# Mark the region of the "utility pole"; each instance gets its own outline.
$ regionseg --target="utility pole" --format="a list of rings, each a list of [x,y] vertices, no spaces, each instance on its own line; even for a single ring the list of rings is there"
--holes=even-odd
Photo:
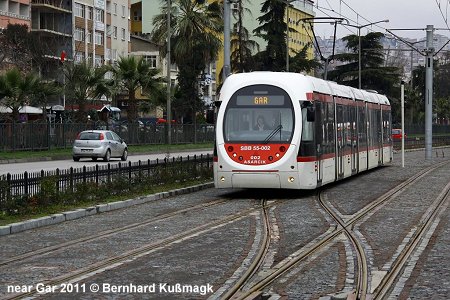
[[[433,35],[434,29],[433,25],[427,25],[426,32],[426,51],[425,49],[426,57],[426,66],[425,105],[425,156],[426,160],[432,160],[432,111],[433,89],[433,57],[434,53],[433,40]]]
[[[224,59],[223,74],[224,82],[229,75],[230,75],[231,71],[231,64],[230,60],[231,52],[230,47],[231,49],[230,43],[231,19],[230,21],[231,15],[231,1],[233,0],[224,0]]]
[[[168,133],[167,134],[167,144],[171,144],[171,42],[170,44],[171,36],[171,0],[168,0],[167,5],[168,5],[167,20],[167,105],[167,111],[166,115]]]

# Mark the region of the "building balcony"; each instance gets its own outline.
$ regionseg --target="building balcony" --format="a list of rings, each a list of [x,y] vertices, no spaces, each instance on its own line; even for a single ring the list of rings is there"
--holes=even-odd
[[[71,4],[72,1],[52,0],[32,0],[31,3],[31,7],[34,8],[40,8],[42,12],[43,11],[56,11],[68,13],[72,14],[72,7],[69,3]]]

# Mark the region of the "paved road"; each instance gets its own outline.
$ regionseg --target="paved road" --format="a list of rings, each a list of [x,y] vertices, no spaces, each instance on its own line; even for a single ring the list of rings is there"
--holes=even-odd
[[[82,159],[78,162],[74,162],[71,158],[66,160],[57,160],[49,161],[31,162],[21,163],[1,164],[0,167],[0,175],[9,173],[13,174],[24,173],[25,171],[30,172],[34,172],[44,170],[54,170],[58,168],[63,169],[67,169],[71,167],[78,168],[82,168],[84,165],[89,166],[94,166],[97,164],[101,165],[107,163],[100,160],[94,162],[89,159]],[[131,155],[128,157],[128,161],[134,162],[146,160],[151,159],[149,160],[163,159],[166,157],[167,153],[161,153],[157,154],[151,154]],[[177,157],[182,156],[184,157],[190,155],[190,156],[204,154],[212,154],[212,150],[194,150],[187,152],[171,152],[169,157]],[[111,159],[110,163],[115,163],[120,162],[120,158],[114,158],[116,159]]]

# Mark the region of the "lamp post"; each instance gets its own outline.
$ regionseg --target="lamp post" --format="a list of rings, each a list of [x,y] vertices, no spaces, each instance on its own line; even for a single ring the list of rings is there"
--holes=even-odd
[[[368,26],[384,22],[386,23],[390,21],[387,19],[385,20],[383,20],[359,26],[357,25],[346,24],[345,26],[348,26],[353,27],[358,29],[358,62],[359,60],[358,71],[359,89],[361,89],[361,29]]]
[[[167,4],[168,8],[167,15],[167,99],[166,103],[167,109],[166,117],[167,123],[167,144],[171,144],[171,88],[171,45],[170,41],[171,37],[171,11],[172,9],[171,0],[168,0]]]

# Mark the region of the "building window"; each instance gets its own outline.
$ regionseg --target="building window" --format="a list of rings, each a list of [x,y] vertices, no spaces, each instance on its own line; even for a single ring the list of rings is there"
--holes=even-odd
[[[122,40],[125,40],[126,36],[126,31],[123,27],[121,30],[122,30]]]
[[[74,11],[74,15],[77,17],[80,17],[85,18],[85,7],[84,5],[79,3],[75,3]]]
[[[114,39],[117,39],[117,26],[114,26],[113,29],[113,35]]]
[[[98,9],[96,7],[95,12],[95,21],[97,21],[103,23],[104,23],[104,10]]]
[[[155,55],[151,55],[147,56],[144,56],[143,59],[150,64],[151,68],[157,68],[157,56]]]
[[[93,40],[92,31],[88,30],[87,36],[86,37],[87,43],[88,43],[92,44]]]
[[[95,32],[95,44],[98,45],[103,45],[104,37],[102,33],[100,32]]]
[[[80,28],[76,27],[75,30],[74,35],[74,39],[77,41],[84,41],[84,33],[85,33],[83,28]]]
[[[103,65],[103,56],[99,55],[95,55],[95,60],[94,65],[97,67]]]
[[[122,17],[125,18],[126,16],[126,10],[124,5],[122,5]]]
[[[113,61],[117,61],[117,49],[112,49],[111,54],[111,58]]]
[[[114,3],[113,6],[113,11],[114,15],[117,15],[117,3]]]
[[[133,19],[134,21],[138,21],[139,20],[138,13],[139,12],[135,11],[133,13]]]
[[[84,53],[82,52],[78,52],[78,50],[75,54],[75,62],[77,63],[81,63],[84,59]]]
[[[87,12],[88,10],[87,17],[90,21],[91,20],[93,19],[93,7],[87,7]]]

